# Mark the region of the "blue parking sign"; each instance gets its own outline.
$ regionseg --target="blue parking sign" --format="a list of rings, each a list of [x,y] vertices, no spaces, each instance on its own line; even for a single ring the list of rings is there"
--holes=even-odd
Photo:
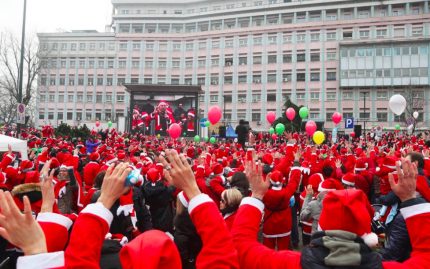
[[[352,118],[346,118],[345,121],[345,129],[350,129],[354,128],[354,119]]]

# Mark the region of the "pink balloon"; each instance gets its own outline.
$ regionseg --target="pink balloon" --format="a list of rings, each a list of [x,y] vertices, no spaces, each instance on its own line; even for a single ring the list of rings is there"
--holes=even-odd
[[[96,121],[95,123],[96,127],[99,127],[100,125],[100,121]]]
[[[222,116],[222,111],[220,107],[218,106],[213,106],[209,109],[208,114],[208,119],[212,125],[218,123]]]
[[[275,112],[271,111],[269,111],[266,116],[267,121],[271,124],[275,121],[276,117],[276,116]]]
[[[172,123],[174,124],[171,124],[168,130],[168,132],[171,138],[176,139],[180,137],[182,129],[180,125],[176,123]]]
[[[340,123],[342,119],[342,115],[340,113],[336,112],[334,114],[333,112],[332,119],[333,123],[337,125],[338,124]]]
[[[293,108],[291,108],[291,107],[287,109],[286,114],[287,118],[291,121],[295,118],[296,112]]]
[[[306,131],[306,133],[310,136],[312,136],[315,132],[317,130],[317,126],[315,122],[311,120],[307,122],[305,127]]]
[[[276,134],[272,134],[272,139],[275,140],[277,139],[277,135]]]
[[[350,135],[353,139],[355,136],[355,132],[351,132]]]

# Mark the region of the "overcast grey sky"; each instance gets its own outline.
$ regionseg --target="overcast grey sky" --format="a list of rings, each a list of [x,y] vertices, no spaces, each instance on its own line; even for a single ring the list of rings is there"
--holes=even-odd
[[[27,0],[27,13],[26,34],[34,34],[38,32],[55,32],[59,29],[63,29],[68,31],[73,30],[91,29],[92,30],[104,31],[106,24],[110,24],[112,7],[110,0]],[[12,31],[18,34],[21,34],[23,7],[24,0],[0,0],[0,31]]]

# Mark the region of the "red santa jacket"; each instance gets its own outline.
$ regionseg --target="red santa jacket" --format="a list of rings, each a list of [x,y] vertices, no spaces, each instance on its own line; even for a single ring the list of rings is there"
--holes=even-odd
[[[284,188],[278,190],[275,188],[270,189],[266,194],[263,200],[266,209],[265,212],[263,230],[263,236],[269,238],[289,236],[291,232],[292,222],[292,217],[290,205],[290,199],[293,195],[298,186],[301,176],[301,171],[299,167],[296,167],[291,169],[290,177],[288,185]]]
[[[264,208],[264,204],[255,198],[247,197],[242,200],[241,205],[238,211],[232,231],[233,238],[238,254],[240,267],[250,269],[264,268],[268,269],[275,268],[302,269],[300,262],[301,253],[292,251],[287,251],[277,252],[264,246],[257,241],[257,235]],[[403,263],[393,262],[383,262],[382,264],[384,269],[400,269],[427,268],[430,263],[430,234],[427,229],[430,229],[430,203],[409,206],[400,210],[406,222],[413,250],[410,258]]]
[[[163,130],[163,128],[161,124],[161,117],[165,116],[167,123],[167,129],[170,125],[170,124],[175,122],[173,116],[174,115],[172,115],[166,111],[163,116],[158,113],[152,113],[151,115],[151,119],[155,121],[155,130],[158,131],[165,131],[167,130]]]
[[[81,213],[76,221],[71,235],[69,244],[65,252],[58,252],[27,256],[20,257],[18,263],[18,269],[27,268],[50,268],[99,268],[99,263],[102,244],[108,231],[113,218],[113,214],[100,203],[95,203],[87,206]],[[192,199],[189,203],[188,209],[190,216],[203,243],[203,246],[196,260],[196,268],[239,268],[237,253],[228,230],[216,206],[207,195],[201,194]],[[142,250],[124,255],[124,251],[130,252],[123,249],[120,254],[123,266],[129,265],[123,268],[164,268],[168,269],[181,267],[180,260],[173,257],[177,263],[174,267],[168,261],[171,257],[160,252],[165,244],[156,244],[151,241],[152,251],[142,251]],[[133,258],[138,259],[139,263],[133,263]],[[166,259],[165,263],[156,262],[162,259]],[[146,232],[139,236],[145,236]]]

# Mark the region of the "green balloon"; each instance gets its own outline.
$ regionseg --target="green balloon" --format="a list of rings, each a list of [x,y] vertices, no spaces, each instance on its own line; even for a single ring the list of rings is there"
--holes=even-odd
[[[200,143],[200,139],[199,135],[196,135],[194,138],[194,142],[198,143],[199,141]]]
[[[205,142],[208,142],[209,138],[207,137],[205,137],[203,138]]]
[[[400,130],[400,125],[398,124],[396,124],[395,127],[396,130]]]
[[[205,124],[206,127],[209,127],[210,126],[210,122],[208,121],[206,121]]]
[[[214,144],[216,142],[216,138],[215,137],[211,137],[210,139],[210,143]]]
[[[304,119],[308,117],[309,111],[307,107],[302,107],[301,109],[300,107],[299,114],[302,119]]]
[[[285,125],[281,123],[278,123],[275,128],[276,132],[278,135],[282,135],[284,133],[285,129]]]
[[[110,121],[109,120],[108,125],[109,128],[112,127],[112,121]]]
[[[269,130],[269,133],[272,134],[276,131],[274,129],[272,126]]]

